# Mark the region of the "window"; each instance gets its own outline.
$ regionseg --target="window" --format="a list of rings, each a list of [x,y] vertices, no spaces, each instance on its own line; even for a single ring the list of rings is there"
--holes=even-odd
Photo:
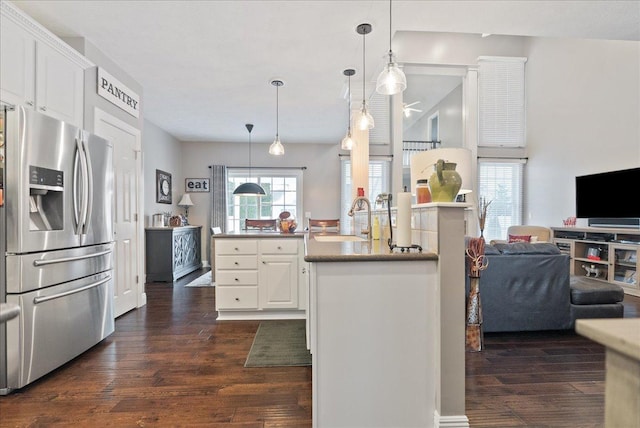
[[[525,147],[525,66],[526,58],[498,57],[481,57],[478,62],[479,66],[478,72],[479,76],[478,86],[479,96],[479,146],[510,147]]]
[[[428,122],[428,136],[427,136],[429,141],[439,141],[439,111],[437,111],[429,117]]]
[[[485,197],[487,201],[491,201],[488,210],[484,233],[484,237],[488,242],[492,239],[506,239],[508,226],[522,224],[523,210],[523,179],[524,161],[519,159],[500,160],[496,159],[480,159],[478,163],[478,197]]]
[[[294,219],[299,219],[299,213],[302,213],[302,207],[303,171],[291,169],[274,169],[266,170],[254,169],[250,171],[245,168],[238,169],[228,168],[227,195],[227,231],[238,231],[244,229],[244,220],[248,218],[253,219],[276,219],[282,211],[289,211]],[[233,190],[239,185],[248,181],[258,183],[265,189],[266,195],[262,197],[250,196],[238,196],[233,194]]]
[[[370,201],[373,207],[374,202],[378,194],[390,192],[390,170],[391,158],[369,160],[369,193],[367,197]],[[347,157],[343,157],[341,168],[341,213],[340,217],[341,223],[341,228],[346,231],[351,231],[351,218],[347,215],[352,203],[351,160]]]

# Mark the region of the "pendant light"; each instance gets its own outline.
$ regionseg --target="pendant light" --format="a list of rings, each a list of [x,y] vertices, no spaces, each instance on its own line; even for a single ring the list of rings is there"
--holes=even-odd
[[[266,194],[263,188],[259,184],[251,182],[246,182],[239,185],[233,192],[234,195],[247,196],[262,196]],[[245,126],[249,133],[249,181],[251,178],[251,134],[254,124],[246,124]]]
[[[365,36],[371,32],[372,28],[371,24],[365,23],[357,26],[356,31],[363,36],[363,95],[362,106],[356,117],[355,122],[359,130],[367,130],[375,127],[374,120],[368,110],[365,95],[365,81],[366,77],[365,54]]]
[[[351,76],[355,75],[355,69],[347,69],[342,72],[348,77],[348,129],[347,133],[343,139],[341,143],[341,148],[344,150],[352,150],[356,142],[352,139],[351,132],[351,93],[350,82]]]
[[[276,136],[273,142],[269,148],[269,154],[276,156],[284,155],[284,148],[279,138],[279,87],[284,85],[283,81],[279,80],[272,80],[271,83],[272,85],[276,86]]]
[[[406,77],[402,70],[398,66],[394,59],[394,55],[391,48],[392,30],[392,9],[391,0],[389,2],[389,43],[388,62],[383,70],[377,78],[376,89],[377,92],[383,95],[393,95],[401,92],[405,90],[407,86]]]

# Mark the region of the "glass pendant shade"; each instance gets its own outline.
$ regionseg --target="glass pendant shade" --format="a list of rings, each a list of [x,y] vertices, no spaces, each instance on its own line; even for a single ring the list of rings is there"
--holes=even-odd
[[[393,60],[393,55],[389,53],[389,61],[388,63],[378,77],[376,85],[376,91],[383,95],[393,95],[401,92],[405,90],[407,86],[406,77],[404,73]]]
[[[350,131],[348,131],[344,138],[342,140],[341,145],[341,149],[346,150],[352,150],[354,147],[356,143],[355,142],[352,138]]]
[[[347,132],[341,142],[341,150],[351,150],[355,147],[356,143],[352,138],[351,131],[351,83],[351,77],[356,73],[354,69],[347,69],[343,71],[344,75],[348,77],[348,128]]]
[[[261,196],[266,194],[263,188],[259,185],[251,182],[247,182],[239,185],[233,192],[234,195],[254,196]]]
[[[358,113],[356,117],[355,123],[359,130],[368,130],[373,129],[375,125],[374,120],[372,116],[367,109],[366,102],[363,101],[362,108]]]
[[[276,136],[276,137],[272,144],[270,145],[269,150],[269,154],[277,156],[284,155],[284,148],[278,136]]]
[[[284,86],[284,81],[275,79],[271,81],[271,84],[276,87],[276,136],[273,142],[270,146],[268,152],[270,155],[279,156],[284,155],[285,151],[283,146],[279,138],[279,87]]]
[[[379,94],[386,95],[393,95],[401,92],[405,90],[407,86],[406,77],[404,73],[398,66],[394,59],[392,48],[392,1],[389,0],[389,41],[388,62],[383,70],[377,78],[376,90]]]

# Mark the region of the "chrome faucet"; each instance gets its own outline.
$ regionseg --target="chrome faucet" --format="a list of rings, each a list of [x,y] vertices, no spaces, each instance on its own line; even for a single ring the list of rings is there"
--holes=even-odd
[[[367,206],[367,229],[362,230],[361,234],[367,235],[368,240],[371,241],[372,239],[371,203],[365,196],[359,196],[354,199],[351,208],[348,213],[349,216],[353,217],[356,204],[360,210],[363,201]]]

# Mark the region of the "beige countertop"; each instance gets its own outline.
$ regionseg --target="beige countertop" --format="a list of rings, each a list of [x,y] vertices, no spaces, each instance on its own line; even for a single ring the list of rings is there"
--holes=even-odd
[[[254,231],[239,231],[235,232],[212,235],[212,239],[229,238],[254,238],[252,239],[261,238],[280,238],[278,239],[287,238],[285,239],[295,238],[302,239],[307,233],[300,231],[299,233],[298,231],[291,233],[284,233],[277,231],[260,231],[256,230]]]
[[[581,319],[576,321],[576,331],[580,334],[590,339],[631,358],[640,361],[640,318],[620,318],[618,319]]]
[[[145,227],[145,230],[167,230],[178,229],[199,228],[203,226],[197,225],[187,225],[185,226],[175,226],[155,227]]]
[[[414,249],[409,252],[401,252],[398,248],[391,252],[386,241],[380,240],[365,241],[333,242],[320,242],[313,239],[313,235],[305,236],[305,261],[312,262],[333,262],[374,261],[407,261],[438,260],[438,255],[434,253],[424,251],[420,253]]]
[[[438,260],[437,254],[429,252],[420,253],[414,249],[409,252],[402,252],[398,249],[390,251],[387,242],[382,240],[346,242],[320,242],[312,238],[315,234],[299,231],[292,233],[284,233],[272,231],[239,231],[237,232],[225,233],[212,236],[212,239],[248,238],[259,239],[269,238],[286,239],[305,239],[305,261],[314,262],[359,261],[401,261]],[[319,235],[332,235],[330,232]]]

